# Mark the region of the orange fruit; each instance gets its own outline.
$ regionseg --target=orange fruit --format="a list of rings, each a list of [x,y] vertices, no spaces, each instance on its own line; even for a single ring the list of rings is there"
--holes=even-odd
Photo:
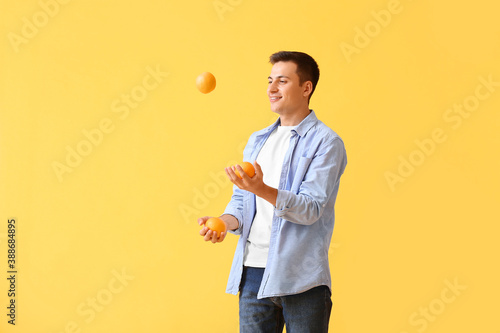
[[[217,232],[217,237],[219,237],[221,233],[222,232],[226,232],[226,225],[222,219],[216,217],[212,217],[207,220],[205,224],[210,230]]]
[[[255,170],[253,166],[250,162],[244,162],[241,164],[240,165],[245,173],[251,178],[255,175]],[[235,172],[237,176],[241,179],[242,179],[242,177],[237,169],[235,167]]]
[[[196,85],[199,91],[205,94],[206,94],[214,90],[216,86],[216,80],[213,74],[212,74],[208,72],[204,72],[197,77],[196,81]]]

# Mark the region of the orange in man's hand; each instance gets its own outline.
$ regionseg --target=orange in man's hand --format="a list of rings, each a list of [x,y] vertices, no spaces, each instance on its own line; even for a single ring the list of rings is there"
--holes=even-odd
[[[209,93],[215,89],[216,85],[216,80],[213,74],[212,74],[208,72],[204,72],[197,77],[196,81],[196,85],[199,91],[205,94]]]
[[[215,232],[217,232],[217,237],[220,237],[221,232],[226,232],[226,225],[222,219],[216,217],[212,217],[207,220],[205,224],[209,229]]]
[[[251,178],[255,175],[255,171],[254,167],[251,163],[247,162],[244,162],[241,164],[240,165],[245,173]],[[242,178],[242,177],[237,169],[235,167],[235,173],[241,180]]]

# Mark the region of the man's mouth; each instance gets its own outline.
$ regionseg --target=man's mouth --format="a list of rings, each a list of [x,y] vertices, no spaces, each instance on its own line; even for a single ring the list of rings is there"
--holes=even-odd
[[[282,98],[282,96],[271,96],[270,98],[269,96],[270,102],[275,102]]]

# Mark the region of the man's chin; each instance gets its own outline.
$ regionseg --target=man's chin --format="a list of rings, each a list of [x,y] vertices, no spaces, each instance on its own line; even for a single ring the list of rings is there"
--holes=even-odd
[[[281,113],[278,111],[280,111],[279,108],[278,108],[271,106],[270,108],[272,112],[279,114]]]

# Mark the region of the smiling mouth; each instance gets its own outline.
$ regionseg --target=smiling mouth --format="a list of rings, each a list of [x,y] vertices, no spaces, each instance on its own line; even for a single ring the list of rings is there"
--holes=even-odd
[[[271,97],[269,98],[271,102],[273,102],[277,101],[283,97],[279,96],[277,97]]]

